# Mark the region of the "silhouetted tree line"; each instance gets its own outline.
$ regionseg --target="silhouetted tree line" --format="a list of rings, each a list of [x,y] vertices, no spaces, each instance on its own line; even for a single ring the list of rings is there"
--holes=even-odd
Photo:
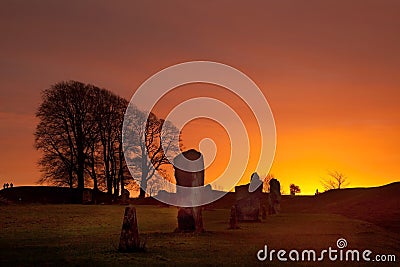
[[[59,185],[66,185],[83,189],[86,182],[92,181],[95,191],[101,186],[106,188],[108,193],[118,195],[126,183],[125,178],[129,177],[123,155],[121,132],[124,113],[128,104],[126,100],[105,89],[75,81],[69,81],[55,84],[42,92],[42,102],[36,114],[39,119],[35,134],[35,145],[38,150],[42,151],[43,155],[39,162],[43,175],[40,182],[48,182]]]
[[[36,114],[39,120],[35,134],[35,147],[43,153],[39,163],[43,175],[39,182],[83,189],[87,184],[91,184],[95,190],[104,189],[110,194],[119,195],[127,184],[132,181],[123,153],[122,132],[125,112],[127,108],[130,113],[129,119],[125,122],[129,131],[128,143],[125,148],[132,164],[129,168],[135,174],[135,178],[141,186],[140,196],[144,197],[147,185],[157,170],[166,173],[164,167],[169,164],[166,154],[178,151],[176,139],[179,134],[178,129],[171,123],[158,118],[152,113],[148,116],[134,106],[128,106],[127,100],[105,89],[75,81],[68,81],[55,84],[42,92],[42,102]],[[161,144],[162,139],[165,144],[163,148]]]

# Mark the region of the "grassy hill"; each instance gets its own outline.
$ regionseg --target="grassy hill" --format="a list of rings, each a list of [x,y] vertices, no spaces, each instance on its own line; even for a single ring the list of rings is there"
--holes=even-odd
[[[344,215],[348,217],[371,222],[392,231],[400,232],[400,182],[396,182],[384,186],[367,188],[360,188],[336,189],[314,196],[298,196],[293,198],[287,197],[283,198],[282,203],[282,208],[284,212],[317,213],[331,213]]]

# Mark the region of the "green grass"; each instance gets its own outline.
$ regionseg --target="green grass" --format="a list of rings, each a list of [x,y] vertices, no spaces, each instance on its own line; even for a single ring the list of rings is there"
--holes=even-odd
[[[319,250],[331,246],[336,248],[336,240],[341,237],[347,238],[348,248],[363,250],[368,249],[380,254],[397,254],[397,264],[390,265],[396,267],[399,261],[400,235],[383,229],[367,222],[349,219],[340,215],[322,214],[301,214],[289,213],[268,217],[264,223],[241,223],[239,230],[228,230],[229,209],[207,211],[203,213],[206,232],[202,234],[178,234],[173,232],[177,224],[177,209],[173,207],[165,208],[150,206],[136,206],[140,235],[146,242],[147,251],[143,253],[119,253],[117,250],[125,206],[95,205],[12,205],[0,207],[0,266],[16,265],[20,266],[31,265],[39,266],[46,265],[78,265],[82,266],[93,265],[97,266],[120,265],[231,265],[257,265],[280,266],[278,261],[259,263],[255,255],[266,243],[270,249],[312,249]],[[324,262],[323,266],[357,266],[353,263],[338,262]],[[305,262],[298,266],[322,266],[315,263]],[[295,266],[292,261],[286,266]],[[391,266],[386,264],[379,264],[377,266]]]

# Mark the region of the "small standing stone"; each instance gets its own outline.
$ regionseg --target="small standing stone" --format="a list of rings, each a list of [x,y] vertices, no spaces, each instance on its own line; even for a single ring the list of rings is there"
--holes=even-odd
[[[237,222],[236,207],[234,204],[231,208],[230,219],[230,225],[229,229],[237,229],[239,228],[237,224]]]
[[[262,205],[261,208],[262,219],[265,220],[267,216],[267,209],[265,205]]]
[[[274,178],[270,180],[269,184],[270,184],[269,203],[269,214],[278,214],[280,211],[281,194],[280,191],[280,184],[278,180]]]
[[[124,252],[128,252],[137,251],[143,249],[141,246],[139,236],[138,228],[137,224],[136,209],[133,207],[126,207],[123,222],[119,246],[119,251]]]

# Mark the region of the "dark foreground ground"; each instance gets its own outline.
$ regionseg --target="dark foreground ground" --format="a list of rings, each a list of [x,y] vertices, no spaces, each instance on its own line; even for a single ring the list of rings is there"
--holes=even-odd
[[[84,205],[71,203],[82,201],[79,193],[66,188],[48,187],[19,187],[0,190],[0,266],[119,266],[174,265],[195,266],[204,265],[279,266],[283,264],[287,266],[400,266],[400,182],[379,187],[333,190],[316,196],[282,197],[282,213],[259,223],[241,223],[238,230],[227,230],[231,205],[236,201],[233,192],[209,206],[204,213],[204,221],[206,232],[202,234],[178,234],[173,232],[177,224],[177,209],[173,207],[163,207],[153,199],[132,199],[130,204],[136,206],[140,235],[146,242],[146,253],[119,253],[117,250],[125,206],[118,205],[118,199],[114,200],[101,193],[97,195],[98,203],[114,203],[114,205]],[[391,254],[395,256],[395,262],[329,261],[327,254],[324,261],[282,262],[277,259],[276,251],[272,261],[259,262],[255,254],[267,244],[269,251],[284,249],[288,252],[293,249],[300,251],[307,249],[315,250],[318,256],[321,251],[330,247],[337,249],[336,241],[340,238],[346,239],[347,247],[342,250],[344,254],[349,249],[363,251],[367,249],[372,251],[371,260],[380,254],[388,260]]]
[[[177,209],[173,207],[163,207],[144,205],[136,206],[140,233],[142,238],[146,240],[147,251],[143,253],[118,253],[117,249],[125,206],[115,205],[50,205],[29,204],[25,205],[0,205],[0,266],[63,266],[67,265],[80,266],[132,266],[155,265],[175,265],[196,266],[203,265],[280,266],[284,263],[277,260],[261,262],[257,260],[256,253],[266,245],[271,249],[299,250],[312,249],[318,252],[329,247],[336,249],[336,241],[340,238],[346,238],[348,246],[344,249],[372,250],[371,258],[378,254],[395,255],[397,262],[392,263],[372,262],[349,262],[341,261],[331,262],[326,259],[322,262],[287,262],[284,266],[399,266],[400,234],[394,231],[390,231],[371,223],[334,214],[284,212],[280,215],[268,217],[266,221],[258,223],[241,223],[238,230],[228,230],[229,209],[217,209],[204,211],[204,222],[207,232],[198,235],[172,233],[176,226]]]

